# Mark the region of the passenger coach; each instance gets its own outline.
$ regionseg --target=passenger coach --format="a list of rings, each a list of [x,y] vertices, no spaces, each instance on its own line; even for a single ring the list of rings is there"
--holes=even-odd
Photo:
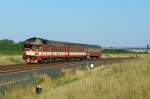
[[[95,59],[100,57],[102,53],[101,48],[100,46],[94,45],[82,44],[76,43],[62,42],[58,41],[46,40],[41,38],[37,38],[35,37],[33,38],[32,38],[25,40],[24,45],[24,50],[23,59],[24,59],[26,63],[31,63],[48,62],[63,61],[72,60],[76,60],[91,59]]]

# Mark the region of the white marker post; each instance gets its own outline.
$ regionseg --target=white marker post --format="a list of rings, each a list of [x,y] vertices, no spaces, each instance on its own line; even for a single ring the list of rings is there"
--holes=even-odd
[[[94,64],[92,62],[90,65],[91,70],[93,67],[94,69]]]

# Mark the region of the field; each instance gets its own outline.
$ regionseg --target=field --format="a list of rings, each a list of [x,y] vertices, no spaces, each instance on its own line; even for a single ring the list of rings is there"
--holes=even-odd
[[[146,56],[132,61],[127,61],[122,63],[110,65],[106,65],[87,71],[81,71],[77,70],[74,75],[71,71],[67,70],[63,70],[64,74],[61,78],[57,79],[54,80],[49,77],[46,75],[41,75],[38,80],[37,78],[37,83],[43,85],[43,91],[41,94],[37,95],[35,93],[35,86],[27,86],[6,92],[4,99],[150,99],[150,56]]]

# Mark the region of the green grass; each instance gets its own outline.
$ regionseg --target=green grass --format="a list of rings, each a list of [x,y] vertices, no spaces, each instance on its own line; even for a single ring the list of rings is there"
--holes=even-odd
[[[17,90],[11,91],[6,94],[4,98],[5,99],[150,99],[150,56],[145,56],[144,58],[138,59],[134,61],[127,61],[122,63],[110,65],[107,65],[96,68],[90,71],[81,71],[77,70],[75,74],[75,75],[67,71],[67,70],[62,72],[64,72],[64,77],[63,75],[60,79],[54,80],[50,79],[49,77],[45,75],[39,79],[43,79],[41,84],[43,85],[44,89],[42,94],[38,95],[35,94],[35,86],[32,86],[24,88],[20,88]]]
[[[22,59],[22,55],[0,55],[0,65],[4,65],[15,64],[23,64],[24,62],[23,57]]]

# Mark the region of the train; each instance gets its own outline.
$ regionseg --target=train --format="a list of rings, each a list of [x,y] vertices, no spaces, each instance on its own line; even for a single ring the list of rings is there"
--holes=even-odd
[[[82,44],[78,43],[74,43],[58,41],[49,40],[41,38],[35,37],[31,38],[30,38],[24,41],[24,46],[23,57],[24,61],[28,64],[29,63],[38,63],[53,62],[64,61],[75,60],[73,61],[82,60],[91,60],[100,58],[102,54],[102,51],[101,46],[97,45]]]

